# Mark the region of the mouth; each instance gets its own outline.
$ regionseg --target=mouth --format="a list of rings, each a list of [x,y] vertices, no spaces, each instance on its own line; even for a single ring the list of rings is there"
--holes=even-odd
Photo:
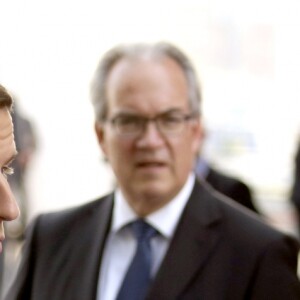
[[[141,161],[136,164],[136,169],[140,172],[147,174],[158,174],[165,170],[167,166],[167,163],[160,161]]]
[[[164,167],[166,164],[162,162],[139,162],[138,164],[137,162],[137,167],[142,168],[158,167]]]

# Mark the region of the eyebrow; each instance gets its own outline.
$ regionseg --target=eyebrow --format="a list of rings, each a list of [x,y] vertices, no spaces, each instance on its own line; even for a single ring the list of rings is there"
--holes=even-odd
[[[183,112],[183,110],[182,108],[174,107],[172,108],[170,108],[164,111],[159,112],[157,115],[165,115],[171,113],[178,113]],[[143,116],[143,114],[139,114],[138,112],[128,111],[127,111],[123,110],[125,111],[121,111],[117,113],[116,112],[116,116],[124,116],[122,115],[129,116]]]

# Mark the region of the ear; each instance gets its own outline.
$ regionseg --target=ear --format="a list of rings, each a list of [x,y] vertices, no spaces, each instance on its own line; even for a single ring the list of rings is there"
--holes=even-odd
[[[200,149],[202,146],[204,138],[204,129],[200,120],[195,120],[193,124],[192,125],[192,132],[193,136],[192,149],[196,156],[198,154]]]
[[[105,134],[104,125],[96,121],[94,126],[98,142],[105,156],[106,156],[106,147]]]

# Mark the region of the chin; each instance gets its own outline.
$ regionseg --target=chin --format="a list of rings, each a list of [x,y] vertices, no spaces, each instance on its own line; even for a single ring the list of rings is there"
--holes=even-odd
[[[150,184],[144,185],[140,185],[138,190],[140,191],[138,192],[141,196],[146,198],[155,200],[157,197],[157,201],[164,201],[165,203],[164,199],[166,199],[168,200],[173,194],[171,190],[167,185],[162,182],[164,181],[159,181],[161,182],[154,182]]]

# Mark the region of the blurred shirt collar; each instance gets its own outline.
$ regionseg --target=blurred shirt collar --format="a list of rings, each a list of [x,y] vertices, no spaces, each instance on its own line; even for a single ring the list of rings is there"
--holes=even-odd
[[[172,237],[185,206],[190,196],[194,186],[195,180],[195,174],[191,173],[188,178],[185,184],[176,197],[171,200],[170,202],[160,209],[145,217],[145,220],[157,230],[166,238],[170,238]],[[126,200],[120,189],[117,189],[115,194],[111,232],[116,232],[129,223],[139,218],[138,217],[129,205]]]

